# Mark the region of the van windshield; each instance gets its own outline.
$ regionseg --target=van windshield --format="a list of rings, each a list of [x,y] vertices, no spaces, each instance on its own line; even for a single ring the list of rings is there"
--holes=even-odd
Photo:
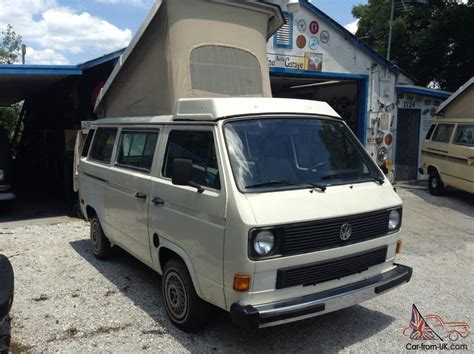
[[[375,181],[383,183],[384,177],[371,159],[342,122],[334,120],[313,118],[290,118],[267,118],[247,120],[242,120],[226,123],[224,127],[226,141],[233,171],[239,190],[243,192],[256,192],[285,189],[318,188],[324,191],[327,186]]]

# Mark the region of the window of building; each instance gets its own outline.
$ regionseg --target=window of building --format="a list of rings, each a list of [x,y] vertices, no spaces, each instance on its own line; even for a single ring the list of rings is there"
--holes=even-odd
[[[433,136],[432,141],[445,143],[449,143],[449,142],[451,138],[454,127],[454,125],[452,124],[438,124]]]
[[[223,95],[234,96],[263,95],[263,89],[261,67],[257,57],[251,53],[237,48],[213,45],[203,46],[193,49],[190,60],[191,72],[192,89]]]
[[[81,156],[86,158],[89,153],[89,150],[91,146],[92,140],[93,136],[94,138],[95,129],[91,129],[87,135],[87,137],[83,147],[82,148],[82,152]]]
[[[217,159],[214,140],[212,132],[208,131],[185,131],[175,130],[170,133],[168,141],[167,148],[163,170],[163,176],[171,178],[172,176],[173,160],[176,158],[193,160],[193,176],[192,181],[199,185],[219,190],[221,187],[218,168]]]
[[[117,128],[98,128],[94,137],[94,141],[92,145],[90,156],[91,159],[107,164],[110,163],[117,132]]]
[[[474,125],[459,125],[457,131],[455,142],[455,144],[460,145],[474,146]]]
[[[274,36],[274,47],[276,48],[293,49],[293,21],[294,19],[292,14],[284,12],[284,17],[287,23],[279,29]]]
[[[158,132],[136,131],[123,131],[121,137],[120,145],[117,160],[117,164],[122,167],[143,170],[149,172],[151,169],[154,157],[156,146],[158,139]]]

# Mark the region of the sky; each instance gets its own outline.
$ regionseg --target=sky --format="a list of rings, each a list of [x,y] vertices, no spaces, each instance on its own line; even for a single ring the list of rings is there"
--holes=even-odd
[[[126,47],[140,26],[155,0],[0,0],[0,31],[4,31],[9,23],[13,25],[15,31],[23,37],[23,43],[27,45],[27,51],[26,60],[27,64],[69,64],[73,65],[87,61],[119,49]],[[367,0],[312,0],[313,4],[343,25],[349,24],[354,22],[351,12],[353,4],[367,3]]]

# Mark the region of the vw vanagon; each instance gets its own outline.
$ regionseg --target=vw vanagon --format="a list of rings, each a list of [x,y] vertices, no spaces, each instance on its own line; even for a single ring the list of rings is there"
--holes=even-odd
[[[429,189],[431,194],[439,196],[443,194],[447,185],[470,193],[474,193],[474,120],[470,119],[440,119],[433,124],[428,132],[422,148],[422,165],[419,170],[421,174],[429,174]]]
[[[207,314],[212,305],[228,311],[234,323],[247,328],[267,327],[320,315],[356,304],[384,293],[410,280],[412,269],[396,263],[396,255],[401,250],[400,231],[402,216],[402,202],[387,179],[341,118],[328,104],[314,101],[263,98],[179,99],[175,115],[135,118],[109,118],[93,122],[79,164],[79,193],[82,210],[91,224],[90,236],[93,254],[100,259],[109,258],[112,245],[121,247],[161,275],[163,303],[171,321],[184,331],[198,328],[209,318]]]

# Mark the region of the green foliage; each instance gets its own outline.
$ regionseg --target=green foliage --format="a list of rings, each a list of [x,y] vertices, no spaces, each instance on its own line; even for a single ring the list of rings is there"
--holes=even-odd
[[[443,89],[454,91],[465,82],[474,75],[474,0],[470,0],[465,3],[455,0],[430,0],[428,5],[417,4],[404,11],[398,9],[395,13],[391,54],[391,60],[401,68],[409,73],[422,85],[427,85],[432,81],[437,82]],[[368,5],[358,5],[353,8],[353,15],[359,19],[359,28],[356,36],[383,56],[387,54],[390,10],[390,0],[369,0]]]
[[[22,41],[22,37],[18,35],[13,31],[13,27],[11,25],[7,25],[7,30],[1,32],[3,38],[0,44],[0,64],[13,64],[16,60],[20,54],[20,52]]]
[[[21,104],[17,104],[7,107],[0,107],[0,126],[2,126],[6,128],[9,133],[10,138],[12,138],[17,122],[19,115],[21,111]]]

